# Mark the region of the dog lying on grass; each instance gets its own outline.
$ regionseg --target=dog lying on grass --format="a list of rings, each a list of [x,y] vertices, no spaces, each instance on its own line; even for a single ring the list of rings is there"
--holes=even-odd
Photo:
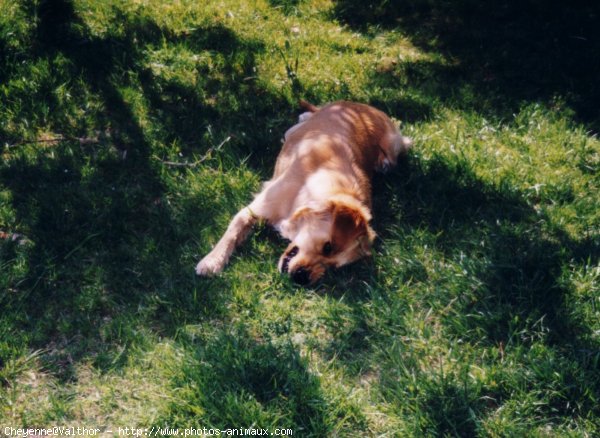
[[[278,267],[280,272],[289,274],[294,282],[304,285],[313,283],[320,279],[329,267],[340,267],[370,255],[371,245],[376,235],[369,224],[371,217],[371,179],[374,171],[386,171],[395,165],[399,155],[406,153],[411,146],[411,140],[403,136],[386,114],[368,105],[343,101],[335,102],[319,108],[301,100],[301,107],[308,111],[299,116],[299,123],[286,131],[284,144],[277,159],[273,176],[263,187],[250,204],[238,212],[213,250],[197,264],[196,273],[202,276],[216,275],[224,268],[236,246],[243,242],[256,221],[263,220],[274,227],[283,237],[291,242],[279,260]]]

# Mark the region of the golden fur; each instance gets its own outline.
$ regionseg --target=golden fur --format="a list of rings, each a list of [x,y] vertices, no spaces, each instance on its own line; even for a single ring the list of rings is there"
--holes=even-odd
[[[318,108],[303,101],[300,105],[308,111],[300,116],[299,122],[285,133],[285,142],[277,159],[272,179],[264,184],[262,190],[249,205],[238,212],[213,250],[198,263],[196,270],[197,275],[212,275],[222,271],[234,249],[245,239],[253,224],[262,218],[276,228],[290,243],[280,259],[278,266],[281,272],[289,273],[294,281],[301,284],[315,283],[329,267],[340,267],[368,255],[375,235],[369,224],[371,217],[371,178],[375,170],[385,171],[396,164],[398,156],[409,149],[411,141],[401,135],[398,129],[383,112],[364,104],[341,101]]]

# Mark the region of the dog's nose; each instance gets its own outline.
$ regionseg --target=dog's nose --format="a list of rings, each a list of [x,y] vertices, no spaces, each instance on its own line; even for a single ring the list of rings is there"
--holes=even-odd
[[[301,285],[305,285],[309,283],[310,281],[310,275],[309,271],[305,268],[304,267],[300,267],[294,271],[291,276],[293,281],[298,284]]]

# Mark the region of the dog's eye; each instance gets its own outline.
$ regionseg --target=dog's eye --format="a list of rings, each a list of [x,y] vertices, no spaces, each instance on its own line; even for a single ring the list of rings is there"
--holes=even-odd
[[[328,256],[331,255],[333,249],[331,243],[329,241],[325,243],[323,247],[322,252],[324,256]]]

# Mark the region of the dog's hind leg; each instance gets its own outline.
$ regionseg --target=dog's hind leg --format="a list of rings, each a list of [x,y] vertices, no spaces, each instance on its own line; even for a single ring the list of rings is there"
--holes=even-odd
[[[387,133],[382,139],[379,146],[380,150],[379,156],[377,161],[376,170],[380,172],[385,173],[396,165],[398,157],[406,154],[412,146],[412,141],[411,139],[400,134],[399,130],[395,129]]]
[[[196,267],[196,274],[202,276],[208,276],[216,274],[222,271],[236,247],[245,240],[258,218],[249,207],[245,207],[237,213],[229,225],[226,231],[213,250],[200,261]]]

